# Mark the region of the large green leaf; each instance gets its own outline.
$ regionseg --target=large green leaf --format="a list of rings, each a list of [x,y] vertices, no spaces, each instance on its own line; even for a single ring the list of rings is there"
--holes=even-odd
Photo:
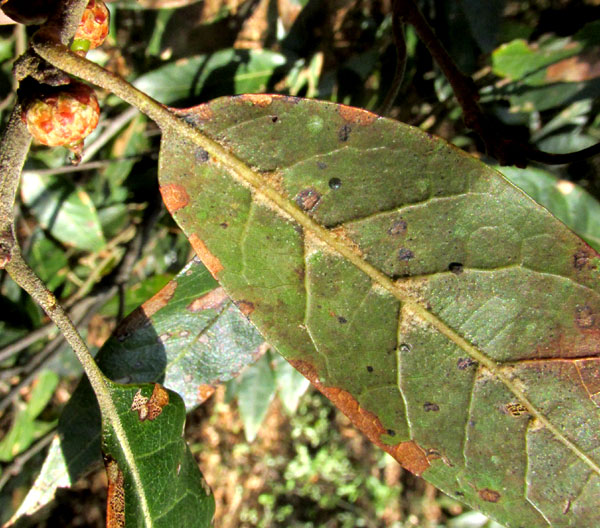
[[[593,526],[599,524],[600,450],[597,368],[600,345],[599,255],[558,220],[490,168],[439,139],[411,127],[356,109],[322,102],[267,95],[231,97],[177,113],[213,141],[187,128],[165,127],[160,158],[160,184],[166,204],[203,261],[271,343],[333,401],[374,441],[410,470],[510,527]]]
[[[114,380],[128,383],[159,382],[181,394],[188,410],[203,402],[214,390],[214,385],[231,379],[258,357],[262,337],[228,298],[199,261],[194,258],[169,284],[122,322],[99,352],[96,359],[103,371]],[[95,462],[100,461],[100,412],[89,383],[84,379],[63,411],[59,424],[59,438],[54,440],[39,477],[14,517],[31,514],[53,499],[57,487],[69,487]]]

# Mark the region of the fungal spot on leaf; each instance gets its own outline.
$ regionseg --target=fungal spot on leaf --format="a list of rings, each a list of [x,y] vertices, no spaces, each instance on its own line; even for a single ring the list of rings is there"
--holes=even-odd
[[[393,437],[394,435],[395,437],[396,433],[394,430],[390,429],[388,429],[387,432],[388,435]]]
[[[125,502],[124,477],[115,460],[107,456],[104,460],[108,483],[106,517],[106,524],[107,528],[125,528]]]
[[[405,353],[407,353],[411,351],[411,345],[404,343],[399,346],[399,348],[400,352]]]
[[[253,303],[249,301],[242,300],[235,303],[238,308],[241,312],[241,313],[247,317],[251,315],[253,312],[255,308],[254,303]]]
[[[239,96],[239,100],[250,102],[253,106],[264,107],[263,108],[268,106],[272,103],[273,99],[272,95],[264,94],[246,94]]]
[[[526,413],[528,413],[528,409],[523,404],[519,403],[509,403],[505,405],[505,407],[509,414],[514,417],[518,417]]]
[[[321,199],[321,195],[313,188],[309,188],[301,191],[295,196],[295,201],[303,211],[311,211],[315,209],[318,205]]]
[[[576,307],[576,311],[575,322],[578,327],[582,329],[592,328],[594,325],[594,314],[590,306],[586,304],[586,305]]]
[[[334,190],[336,190],[340,188],[342,184],[342,181],[338,178],[331,178],[328,183],[329,187]]]
[[[175,184],[167,184],[160,187],[160,191],[164,202],[169,211],[173,213],[189,204],[189,196],[183,186]]]
[[[207,309],[219,310],[228,299],[228,296],[222,288],[217,288],[193,301],[185,308],[190,312],[197,313],[201,312]]]
[[[195,158],[198,163],[204,163],[208,161],[209,159],[209,155],[207,151],[201,148],[198,148],[195,153]]]
[[[339,105],[338,110],[339,115],[345,120],[349,122],[357,124],[362,126],[366,126],[370,125],[375,122],[379,117],[375,114],[366,110],[356,108],[344,105]]]
[[[414,252],[406,248],[400,248],[398,252],[398,259],[402,261],[408,261],[414,258]]]
[[[401,219],[394,222],[390,228],[388,230],[388,234],[395,236],[401,235],[406,233],[407,229],[407,223],[406,221]]]
[[[217,278],[217,276],[224,268],[219,259],[211,253],[202,240],[193,232],[188,238],[193,248],[198,256],[214,278]]]
[[[348,322],[347,319],[342,316],[338,316],[337,318],[339,323],[342,324],[346,324]]]
[[[137,411],[141,422],[147,419],[152,420],[156,419],[162,412],[163,408],[169,403],[169,396],[167,391],[159,384],[155,382],[153,391],[149,399],[143,396],[140,388],[134,396],[132,404],[130,408],[131,411]]]
[[[227,229],[229,225],[228,224],[227,222],[223,222],[219,224],[223,229]]]
[[[478,491],[478,493],[481,499],[485,501],[494,503],[498,502],[501,496],[497,491],[489,489],[490,488],[485,488],[483,489]]]
[[[588,251],[584,248],[580,249],[573,257],[573,265],[576,270],[580,271],[584,269],[588,263],[590,255]]]
[[[344,142],[348,141],[352,128],[350,125],[346,124],[339,129],[338,133],[338,137],[339,141]]]
[[[453,262],[449,264],[448,269],[451,272],[456,275],[463,273],[464,269],[463,263]]]
[[[322,170],[327,168],[327,164],[325,162],[319,161],[317,163],[317,167]]]
[[[457,362],[457,368],[460,370],[465,370],[470,367],[477,364],[477,362],[468,356],[467,358],[459,358]]]
[[[158,336],[157,341],[161,343],[166,343],[164,342],[168,341],[171,336],[171,334],[167,332],[164,333]]]
[[[373,370],[374,370],[372,366],[367,366],[366,368],[369,373],[373,372]]]
[[[436,404],[431,402],[425,402],[425,404],[423,406],[425,412],[435,412],[439,411],[439,405]]]
[[[274,124],[275,123],[278,121],[278,116],[272,116],[271,120]]]

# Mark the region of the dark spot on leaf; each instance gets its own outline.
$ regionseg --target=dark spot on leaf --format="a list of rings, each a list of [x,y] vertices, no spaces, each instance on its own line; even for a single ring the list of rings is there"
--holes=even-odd
[[[576,309],[575,322],[578,327],[582,329],[591,328],[594,326],[594,314],[590,306],[586,304],[582,306],[577,306]]]
[[[471,358],[467,357],[468,358],[459,358],[457,362],[457,368],[460,370],[465,370],[471,366],[477,364],[476,361]]]
[[[387,434],[390,436],[395,436],[396,434],[396,432],[395,431],[391,429],[387,429]]]
[[[508,403],[505,407],[506,411],[512,416],[514,417],[518,417],[524,414],[529,412],[527,408],[523,404],[519,403]]]
[[[207,162],[209,159],[209,153],[205,150],[201,148],[198,148],[195,153],[195,158],[197,162],[202,163]]]
[[[342,183],[340,179],[338,178],[331,178],[328,183],[329,187],[334,190],[338,189],[341,187]]]
[[[425,402],[424,407],[425,412],[435,412],[439,411],[439,405],[436,404],[431,402]]]
[[[350,133],[352,129],[350,125],[346,124],[339,129],[338,134],[338,138],[341,142],[345,142],[349,139]]]
[[[400,248],[398,252],[398,259],[402,261],[408,261],[414,258],[414,253],[410,250],[406,248]]]
[[[338,316],[337,318],[340,324],[346,324],[348,322],[347,319],[342,316]]]
[[[464,496],[464,493],[460,491],[456,491],[455,494],[456,496],[460,496],[460,497]]]
[[[373,372],[373,370],[374,370],[372,366],[368,365],[370,366],[367,366],[366,368],[369,373]]]
[[[404,353],[407,353],[411,351],[411,345],[404,343],[399,346],[399,350]]]
[[[573,257],[573,264],[576,270],[580,271],[585,268],[588,262],[589,254],[585,249],[580,249]]]
[[[315,209],[318,205],[322,196],[313,188],[309,188],[301,191],[296,195],[295,200],[298,205],[305,211],[311,211]]]
[[[327,164],[325,162],[319,161],[317,162],[317,166],[319,169],[323,169],[327,168]]]
[[[219,224],[223,229],[224,229],[228,228],[228,224],[227,222],[223,222]]]
[[[278,121],[278,116],[272,116],[271,120],[274,124],[275,123]]]
[[[463,263],[453,262],[449,264],[448,269],[451,272],[456,275],[462,274],[464,270]]]
[[[294,269],[294,271],[300,280],[300,281],[304,281],[305,277],[305,271],[304,267],[298,267]]]
[[[395,236],[400,235],[406,233],[407,227],[407,223],[406,221],[401,219],[402,220],[395,221],[392,225],[388,230],[388,234]]]
[[[495,503],[499,500],[501,496],[498,492],[494,490],[490,490],[489,488],[485,488],[483,489],[478,491],[478,493],[481,499],[485,501]]]

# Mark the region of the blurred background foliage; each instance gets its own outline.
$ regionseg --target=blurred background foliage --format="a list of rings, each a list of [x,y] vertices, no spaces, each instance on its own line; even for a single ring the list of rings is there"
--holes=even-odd
[[[218,501],[216,527],[350,527],[499,528],[496,524],[462,506],[406,472],[368,442],[274,352],[270,351],[188,417],[187,436]],[[111,31],[106,45],[89,53],[90,59],[123,76],[164,104],[181,107],[196,105],[216,97],[244,93],[274,92],[350,104],[377,112],[388,91],[395,67],[390,0],[117,0],[110,3]],[[67,151],[34,145],[23,174],[17,214],[19,239],[30,264],[61,300],[94,350],[99,349],[123,317],[169,282],[191,257],[191,248],[161,205],[157,184],[158,128],[110,94],[99,93],[103,113],[99,128],[86,140],[86,150],[80,166],[69,165]],[[507,136],[524,139],[549,152],[570,152],[600,142],[600,0],[420,0],[419,5],[457,64],[476,81],[485,111],[494,118]],[[80,368],[39,309],[4,273],[0,273],[0,522],[8,519],[35,479],[58,419],[80,375]],[[410,27],[406,31],[408,59],[404,82],[388,116],[437,134],[488,163],[478,138],[465,128],[450,86]],[[600,251],[600,161],[598,157],[556,167],[497,168],[511,181],[552,212],[595,248]],[[96,469],[69,490],[63,490],[38,526],[103,526],[104,474]],[[5,121],[15,97],[11,69],[14,59],[24,51],[31,28],[9,24],[0,28],[0,117]]]

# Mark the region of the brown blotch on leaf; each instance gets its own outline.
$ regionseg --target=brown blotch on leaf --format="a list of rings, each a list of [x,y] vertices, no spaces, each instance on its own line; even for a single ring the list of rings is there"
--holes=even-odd
[[[255,308],[254,303],[244,300],[242,300],[235,303],[238,308],[244,316],[249,317],[253,312]]]
[[[440,409],[439,405],[436,404],[431,402],[425,402],[423,406],[425,412],[438,412]]]
[[[188,311],[196,313],[208,309],[220,309],[227,300],[228,296],[223,289],[219,287],[191,302],[186,308]]]
[[[170,212],[173,213],[189,204],[189,196],[183,186],[176,184],[167,184],[160,187],[160,191],[164,202]]]
[[[156,294],[142,305],[136,309],[121,322],[114,333],[115,337],[120,341],[124,341],[128,337],[138,330],[151,324],[150,318],[157,312],[168,304],[173,297],[177,288],[178,284],[174,279],[166,285]]]
[[[256,106],[262,107],[266,107],[270,105],[273,100],[273,96],[266,94],[246,94],[238,97],[242,101],[247,101]]]
[[[195,160],[199,163],[203,163],[207,162],[210,158],[209,153],[205,150],[202,148],[197,148],[195,154]]]
[[[210,120],[214,118],[214,113],[209,104],[205,103],[190,108],[182,109],[177,109],[171,108],[171,111],[181,117],[185,120],[193,124],[197,124],[201,122],[205,122]]]
[[[189,240],[193,248],[198,256],[214,278],[216,279],[218,275],[224,268],[219,259],[210,252],[204,243],[196,234],[189,235]]]
[[[365,110],[352,107],[344,105],[338,105],[338,113],[345,121],[363,126],[367,126],[372,124],[380,117],[375,114]]]
[[[595,322],[595,315],[592,309],[589,305],[585,304],[585,305],[576,307],[575,322],[576,326],[582,329],[587,329],[593,327]]]
[[[485,501],[494,503],[498,502],[501,496],[497,491],[492,490],[488,488],[485,488],[481,490],[478,490],[478,493],[481,499]]]
[[[321,199],[321,195],[313,188],[309,188],[301,191],[295,196],[295,201],[303,211],[311,211],[315,209],[318,205]]]
[[[460,370],[465,370],[471,366],[475,365],[478,363],[476,361],[471,358],[467,357],[468,358],[459,358],[457,362],[457,368]]]
[[[104,462],[107,475],[108,484],[106,516],[106,528],[125,528],[125,502],[124,477],[115,460],[109,457],[105,457]]]
[[[404,248],[400,248],[398,251],[398,259],[402,261],[408,261],[414,258],[414,253],[410,249]]]
[[[163,408],[169,403],[169,396],[167,391],[159,384],[155,382],[153,391],[149,399],[143,396],[140,388],[134,396],[132,404],[130,408],[131,411],[137,411],[139,416],[140,421],[156,419],[162,412]]]
[[[360,406],[358,402],[348,391],[335,387],[327,387],[320,382],[315,367],[309,363],[301,360],[293,360],[289,362],[302,374],[322,393],[328,398],[350,419],[352,423],[366,435],[370,441],[393,456],[402,466],[416,475],[420,475],[429,467],[430,463],[423,449],[412,441],[402,442],[396,445],[389,445],[382,443],[380,436],[389,433],[383,426],[378,417]]]
[[[583,247],[573,255],[573,265],[576,270],[580,271],[584,269],[588,264],[590,257],[593,256],[593,250],[587,247]]]
[[[402,235],[406,233],[407,229],[407,222],[404,220],[400,219],[400,220],[395,221],[388,230],[388,234],[394,236]]]
[[[214,393],[216,389],[212,385],[203,384],[198,387],[197,392],[198,404],[204,403]]]
[[[344,142],[348,141],[352,128],[349,124],[344,124],[338,131],[338,137],[339,141]]]
[[[586,358],[584,359],[576,360],[575,363],[579,376],[586,390],[591,397],[600,394],[600,358]]]
[[[516,403],[509,403],[505,405],[505,409],[510,415],[514,417],[518,417],[524,414],[528,413],[528,411],[527,407],[522,404],[518,402]]]

